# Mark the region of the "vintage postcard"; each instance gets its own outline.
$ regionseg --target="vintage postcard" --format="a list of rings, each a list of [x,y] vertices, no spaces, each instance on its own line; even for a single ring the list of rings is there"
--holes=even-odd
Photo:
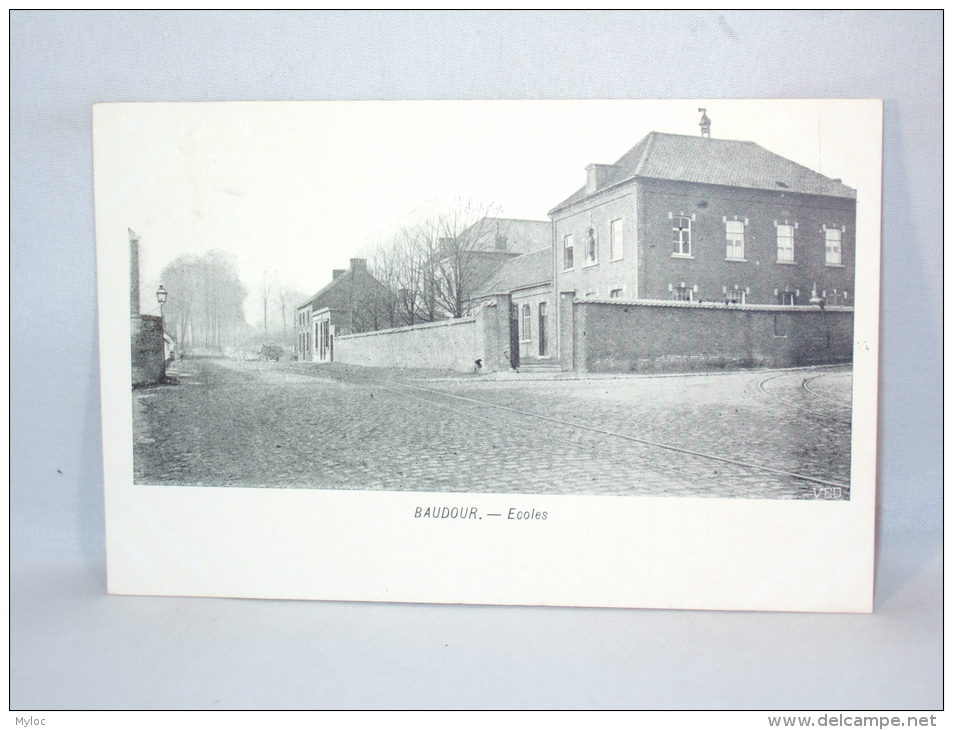
[[[419,602],[861,612],[872,610],[876,452],[882,109],[878,100],[467,101],[102,104],[94,106],[94,152],[109,589],[113,593]]]

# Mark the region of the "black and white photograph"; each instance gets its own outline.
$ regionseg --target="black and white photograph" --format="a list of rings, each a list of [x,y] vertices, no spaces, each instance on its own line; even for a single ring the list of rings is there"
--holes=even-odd
[[[857,187],[868,174],[845,139],[860,110],[832,102],[715,102],[390,102],[248,105],[121,105],[101,110],[111,172],[101,187],[123,189],[104,236],[128,239],[135,483],[167,485],[575,495],[849,500],[850,496],[856,259],[877,247],[878,240],[856,235]]]
[[[732,726],[929,725],[943,705],[942,273],[943,11],[906,10],[138,10],[10,11],[10,707],[17,725],[34,728],[81,711],[96,724],[128,723],[129,711],[178,710],[184,725],[226,723],[309,723],[311,710],[645,710],[661,728],[701,710]]]
[[[869,610],[875,443],[880,102],[876,100],[690,100],[499,100],[95,105],[93,112],[107,512],[111,589],[117,592],[514,603]],[[495,567],[519,554],[533,575],[561,573],[572,579],[502,580]],[[649,555],[624,582],[604,574],[611,554]],[[845,547],[851,560],[819,565],[811,554]],[[779,583],[771,555],[783,556],[793,576]],[[454,572],[453,565],[479,557],[477,573]]]

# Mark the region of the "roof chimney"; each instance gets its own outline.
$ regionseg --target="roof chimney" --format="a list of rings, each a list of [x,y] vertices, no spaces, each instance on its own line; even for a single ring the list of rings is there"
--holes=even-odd
[[[711,121],[707,114],[706,108],[698,108],[698,111],[702,113],[702,116],[699,122],[699,125],[701,129],[701,136],[705,138],[710,138]]]
[[[334,269],[332,272],[332,279],[335,280],[337,279],[347,271],[343,269]]]
[[[586,167],[587,176],[586,187],[586,193],[587,195],[605,187],[615,166],[611,165],[594,163]]]
[[[352,272],[359,271],[366,271],[366,259],[362,258],[351,258],[350,261],[350,268]]]

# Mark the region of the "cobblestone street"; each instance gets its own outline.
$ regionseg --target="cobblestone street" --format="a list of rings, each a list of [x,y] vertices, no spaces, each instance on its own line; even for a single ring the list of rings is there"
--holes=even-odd
[[[525,375],[434,377],[337,365],[287,364],[196,359],[177,362],[169,374],[177,383],[133,391],[136,483],[172,484],[557,494],[652,495],[813,499],[825,485],[837,485],[840,497],[849,497],[851,369],[846,367],[673,376],[622,376],[574,380]]]

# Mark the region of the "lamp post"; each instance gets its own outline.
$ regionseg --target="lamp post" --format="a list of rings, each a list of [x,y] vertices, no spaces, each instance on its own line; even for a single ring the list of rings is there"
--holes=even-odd
[[[162,323],[162,339],[165,343],[165,312],[163,309],[165,302],[169,297],[169,292],[167,292],[165,287],[159,284],[159,288],[156,292],[156,299],[159,303],[159,319]]]
[[[168,292],[161,283],[156,293],[156,297],[160,307],[160,319],[162,323],[163,335],[165,331],[164,316],[163,308],[168,296]]]
[[[164,305],[167,300],[168,292],[161,283],[156,293],[156,298],[160,307],[161,334],[162,340],[163,368],[163,379],[165,376],[165,369],[168,362],[169,353],[167,350],[167,346],[164,317]]]

